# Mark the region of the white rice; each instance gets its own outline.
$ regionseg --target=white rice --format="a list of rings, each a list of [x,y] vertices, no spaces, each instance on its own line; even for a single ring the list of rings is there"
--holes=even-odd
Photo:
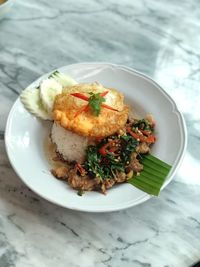
[[[57,150],[62,156],[65,160],[72,161],[82,162],[84,159],[86,149],[88,145],[88,138],[80,136],[72,132],[65,129],[59,124],[55,122],[54,123],[52,127],[51,134],[51,136],[52,142],[56,144]]]

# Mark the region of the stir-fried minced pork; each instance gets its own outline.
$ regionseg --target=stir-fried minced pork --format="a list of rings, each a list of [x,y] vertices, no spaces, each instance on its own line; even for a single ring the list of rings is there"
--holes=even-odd
[[[68,173],[69,169],[68,167],[62,166],[61,167],[55,168],[51,170],[52,173],[56,178],[66,180],[67,178]]]
[[[88,175],[80,176],[82,175],[78,175],[76,168],[75,169],[71,169],[68,174],[68,184],[73,188],[78,190],[89,191],[95,190],[100,183],[100,179],[96,177],[97,178],[91,179]]]
[[[144,154],[148,153],[150,151],[150,147],[149,146],[146,142],[143,142],[141,143],[137,146],[136,151],[137,153]]]
[[[155,142],[155,138],[153,134],[154,127],[153,123],[145,119],[139,120],[132,120],[134,119],[128,121],[126,125],[119,130],[118,130],[116,134],[109,136],[103,139],[96,139],[96,142],[88,146],[85,152],[85,159],[83,162],[79,161],[72,162],[64,167],[60,167],[56,168],[52,171],[53,175],[59,179],[66,180],[71,188],[81,191],[89,191],[96,190],[105,193],[107,189],[111,188],[114,184],[126,182],[128,180],[139,174],[143,170],[143,166],[140,160],[143,154],[149,153],[151,144]]]

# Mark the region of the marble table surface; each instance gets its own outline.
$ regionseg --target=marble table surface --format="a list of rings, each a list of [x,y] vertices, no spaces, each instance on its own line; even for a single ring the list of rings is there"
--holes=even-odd
[[[200,37],[199,33],[200,23],[200,11],[199,0],[166,0],[160,1],[154,0],[116,1],[112,0],[76,1],[69,0],[51,1],[43,0],[33,1],[17,0],[10,12],[0,23],[0,164],[0,267],[63,267],[68,266],[81,267],[128,266],[139,267],[187,267],[200,259],[200,151]],[[185,118],[188,130],[188,147],[183,163],[173,180],[161,194],[159,198],[154,198],[138,206],[122,211],[104,214],[92,214],[73,211],[58,207],[42,199],[28,189],[21,181],[10,166],[4,147],[4,131],[8,112],[21,90],[42,74],[58,67],[73,63],[87,61],[104,61],[126,65],[148,74],[164,87],[167,92],[174,98]]]

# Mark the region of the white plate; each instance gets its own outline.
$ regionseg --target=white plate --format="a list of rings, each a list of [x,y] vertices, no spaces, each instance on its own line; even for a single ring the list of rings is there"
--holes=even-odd
[[[64,182],[58,180],[53,177],[50,172],[51,167],[47,162],[44,150],[44,139],[48,135],[50,128],[49,123],[40,120],[31,115],[23,106],[18,98],[10,111],[7,122],[5,137],[7,152],[11,163],[16,172],[25,184],[37,194],[50,201],[61,206],[72,209],[90,212],[104,212],[120,210],[139,204],[151,198],[149,195],[141,191],[129,184],[123,184],[115,186],[108,191],[106,196],[97,192],[87,192],[81,197]],[[79,82],[92,82],[97,81],[108,87],[113,87],[118,89],[125,94],[125,100],[134,110],[139,116],[143,117],[148,113],[152,113],[156,121],[156,129],[157,141],[152,149],[152,154],[172,165],[172,168],[167,178],[163,188],[170,182],[182,160],[186,145],[186,129],[184,119],[171,98],[161,87],[148,77],[138,72],[127,67],[104,63],[82,63],[67,66],[60,68],[60,71],[70,75]],[[50,75],[46,74],[29,86],[36,86],[40,80]]]

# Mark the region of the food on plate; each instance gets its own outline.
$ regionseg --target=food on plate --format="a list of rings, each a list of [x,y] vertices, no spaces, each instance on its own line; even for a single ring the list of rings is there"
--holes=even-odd
[[[75,85],[76,81],[72,79],[72,78],[61,73],[57,71],[54,71],[48,78],[41,81],[39,85],[33,88],[28,87],[27,89],[23,90],[20,96],[21,101],[24,105],[27,110],[34,115],[39,118],[46,120],[52,120],[52,111],[54,100],[56,95],[61,93],[63,89],[67,86]]]
[[[128,116],[129,110],[128,106],[124,104],[124,97],[121,93],[114,89],[107,89],[100,85],[96,83],[90,84],[79,84],[71,87],[61,94],[57,95],[54,102],[53,113],[54,120],[58,123],[64,128],[78,134],[82,136],[101,137],[105,137],[110,135],[114,133],[124,126],[127,120]],[[98,112],[95,108],[101,107],[101,109],[98,114]],[[101,105],[97,102],[103,100]],[[100,95],[106,93],[105,97]],[[93,113],[97,111],[97,114]]]
[[[51,172],[57,178],[67,182],[70,187],[77,190],[80,196],[85,191],[99,191],[103,193],[114,185],[125,182],[129,182],[133,185],[151,194],[158,195],[160,189],[171,167],[149,154],[151,146],[157,141],[154,132],[155,126],[155,122],[152,115],[148,115],[143,119],[136,118],[130,114],[129,108],[124,101],[124,95],[116,89],[105,87],[97,82],[89,83],[78,83],[70,77],[62,73],[56,71],[47,78],[41,81],[37,87],[24,90],[21,95],[21,101],[30,113],[42,119],[53,120],[49,141],[53,146],[53,155],[51,154],[54,164],[53,168]]]
[[[56,81],[56,80],[52,78],[48,78],[48,79],[43,80],[40,85],[40,97],[42,100],[43,106],[44,108],[48,113],[51,112],[54,104],[54,100],[56,96],[57,95],[62,93],[62,85]]]
[[[20,96],[21,101],[29,112],[37,117],[42,119],[45,120],[51,120],[51,116],[48,113],[44,108],[43,104],[41,100],[39,90],[37,89],[28,88],[22,92]]]
[[[146,119],[141,120],[135,119],[126,121],[122,128],[116,131],[111,135],[94,139],[94,138],[79,136],[85,140],[77,139],[78,134],[74,134],[70,138],[71,131],[67,130],[60,126],[54,126],[53,127],[51,136],[52,140],[56,141],[57,153],[61,159],[65,162],[64,166],[67,168],[63,171],[63,166],[53,169],[52,173],[59,179],[66,180],[71,187],[79,191],[87,191],[96,190],[104,193],[115,184],[127,181],[133,177],[139,175],[143,168],[143,166],[140,160],[141,155],[149,153],[151,144],[155,143],[155,137],[153,133],[154,129],[154,125]],[[65,139],[54,138],[55,136],[60,135],[60,129],[66,131],[62,133],[69,137],[68,145],[62,141]],[[80,150],[77,154],[74,150]],[[76,149],[75,146],[79,146]]]
[[[73,161],[81,162],[83,161],[86,149],[88,145],[88,138],[83,136],[77,135],[77,134],[63,128],[59,123],[55,122],[54,122],[52,127],[51,134],[51,141],[55,144],[56,144],[57,151],[64,160],[69,161],[69,162],[75,160]]]

